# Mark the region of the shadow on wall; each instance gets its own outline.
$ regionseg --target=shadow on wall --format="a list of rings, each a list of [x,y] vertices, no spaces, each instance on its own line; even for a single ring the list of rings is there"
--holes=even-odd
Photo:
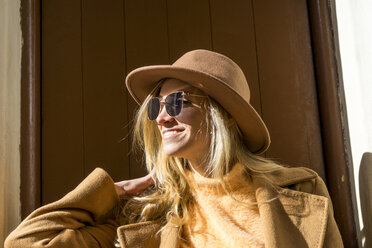
[[[361,209],[363,218],[362,240],[364,240],[364,244],[363,247],[372,247],[372,153],[367,152],[363,154],[359,171],[359,181]]]

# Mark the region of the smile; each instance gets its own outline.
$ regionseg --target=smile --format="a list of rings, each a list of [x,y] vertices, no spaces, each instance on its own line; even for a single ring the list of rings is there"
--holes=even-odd
[[[162,134],[162,138],[165,139],[169,139],[180,134],[183,131],[181,130],[170,130],[168,131],[164,131]]]

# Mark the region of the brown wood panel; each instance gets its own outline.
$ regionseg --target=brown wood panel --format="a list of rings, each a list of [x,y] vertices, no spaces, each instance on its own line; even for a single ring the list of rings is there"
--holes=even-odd
[[[232,1],[216,0],[210,2],[213,44],[213,49],[232,58],[243,70],[251,90],[251,103],[257,111],[261,114],[261,102],[258,76],[257,59],[255,39],[252,5],[252,1],[242,0]]]
[[[127,94],[124,88],[125,66],[124,62],[125,58],[124,23],[124,2],[121,0],[112,0],[103,2],[98,0],[82,0],[82,57],[83,65],[82,69],[83,81],[84,136],[85,175],[89,173],[96,167],[102,167],[112,176],[114,180],[121,180],[129,177],[128,139],[125,139],[127,132]]]
[[[82,98],[81,45],[80,1],[72,0],[60,1],[56,0],[42,1],[42,119],[42,203],[45,204],[58,199],[80,182],[84,174],[83,167],[84,162],[83,153],[83,117]]]
[[[139,0],[134,1],[128,0],[125,3],[125,17],[126,57],[126,68],[128,72],[140,66],[156,64],[169,64],[167,20],[167,6],[165,0],[157,0],[155,1]],[[144,174],[145,170],[140,162],[143,155],[141,154],[135,154],[131,152],[130,155],[130,174],[131,178],[140,176]],[[128,110],[128,121],[130,124],[133,119],[137,105],[131,97],[128,97],[128,102],[127,106]]]
[[[21,79],[21,144],[20,148],[21,164],[21,218],[23,219],[35,209],[41,206],[41,156],[40,135],[41,130],[40,107],[41,106],[40,99],[40,54],[41,49],[40,38],[40,9],[41,5],[40,0],[21,0],[21,23],[23,42],[22,50]]]
[[[209,4],[209,0],[190,0],[186,1],[167,1],[168,25],[169,49],[170,59],[170,63],[172,63],[185,53],[185,52],[200,48],[212,50],[212,43]]]
[[[305,166],[315,170],[325,179],[324,166],[316,89],[313,66],[309,25],[307,11],[307,2],[303,0],[285,0],[281,1],[271,0],[260,0],[253,3],[256,32],[257,47],[263,115],[271,134],[272,140],[272,145],[267,153],[268,157],[277,158],[290,165],[299,166]]]

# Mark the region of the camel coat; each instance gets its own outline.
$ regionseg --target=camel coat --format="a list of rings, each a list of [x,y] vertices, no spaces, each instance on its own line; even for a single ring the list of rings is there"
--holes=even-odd
[[[159,221],[152,221],[120,226],[114,217],[113,209],[120,204],[112,179],[104,170],[97,168],[76,188],[60,200],[37,209],[20,224],[8,237],[5,242],[5,248],[42,247],[113,247],[116,234],[119,238],[121,247],[141,247],[145,248],[160,247],[174,248],[178,247],[180,228],[168,223],[161,233],[157,234],[160,227]],[[263,176],[253,176],[253,182],[255,187],[257,202],[267,202],[259,204],[259,211],[265,239],[265,247],[272,248],[343,247],[341,237],[333,215],[332,205],[325,185],[321,178],[312,170],[305,168],[284,168],[267,173]]]

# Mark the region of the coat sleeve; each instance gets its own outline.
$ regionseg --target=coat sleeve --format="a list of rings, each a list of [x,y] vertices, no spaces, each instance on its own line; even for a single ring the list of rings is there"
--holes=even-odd
[[[118,225],[112,210],[119,205],[119,198],[116,193],[114,184],[112,179],[104,170],[97,168],[82,182],[72,191],[60,200],[44,206],[36,210],[27,217],[7,238],[4,244],[5,248],[37,247],[113,247]]]
[[[340,248],[344,247],[343,244],[342,238],[335,220],[332,202],[326,186],[324,182],[321,177],[318,176],[315,180],[314,187],[315,194],[327,197],[329,200],[329,202],[328,216],[326,235],[325,233],[324,247],[340,247]]]

